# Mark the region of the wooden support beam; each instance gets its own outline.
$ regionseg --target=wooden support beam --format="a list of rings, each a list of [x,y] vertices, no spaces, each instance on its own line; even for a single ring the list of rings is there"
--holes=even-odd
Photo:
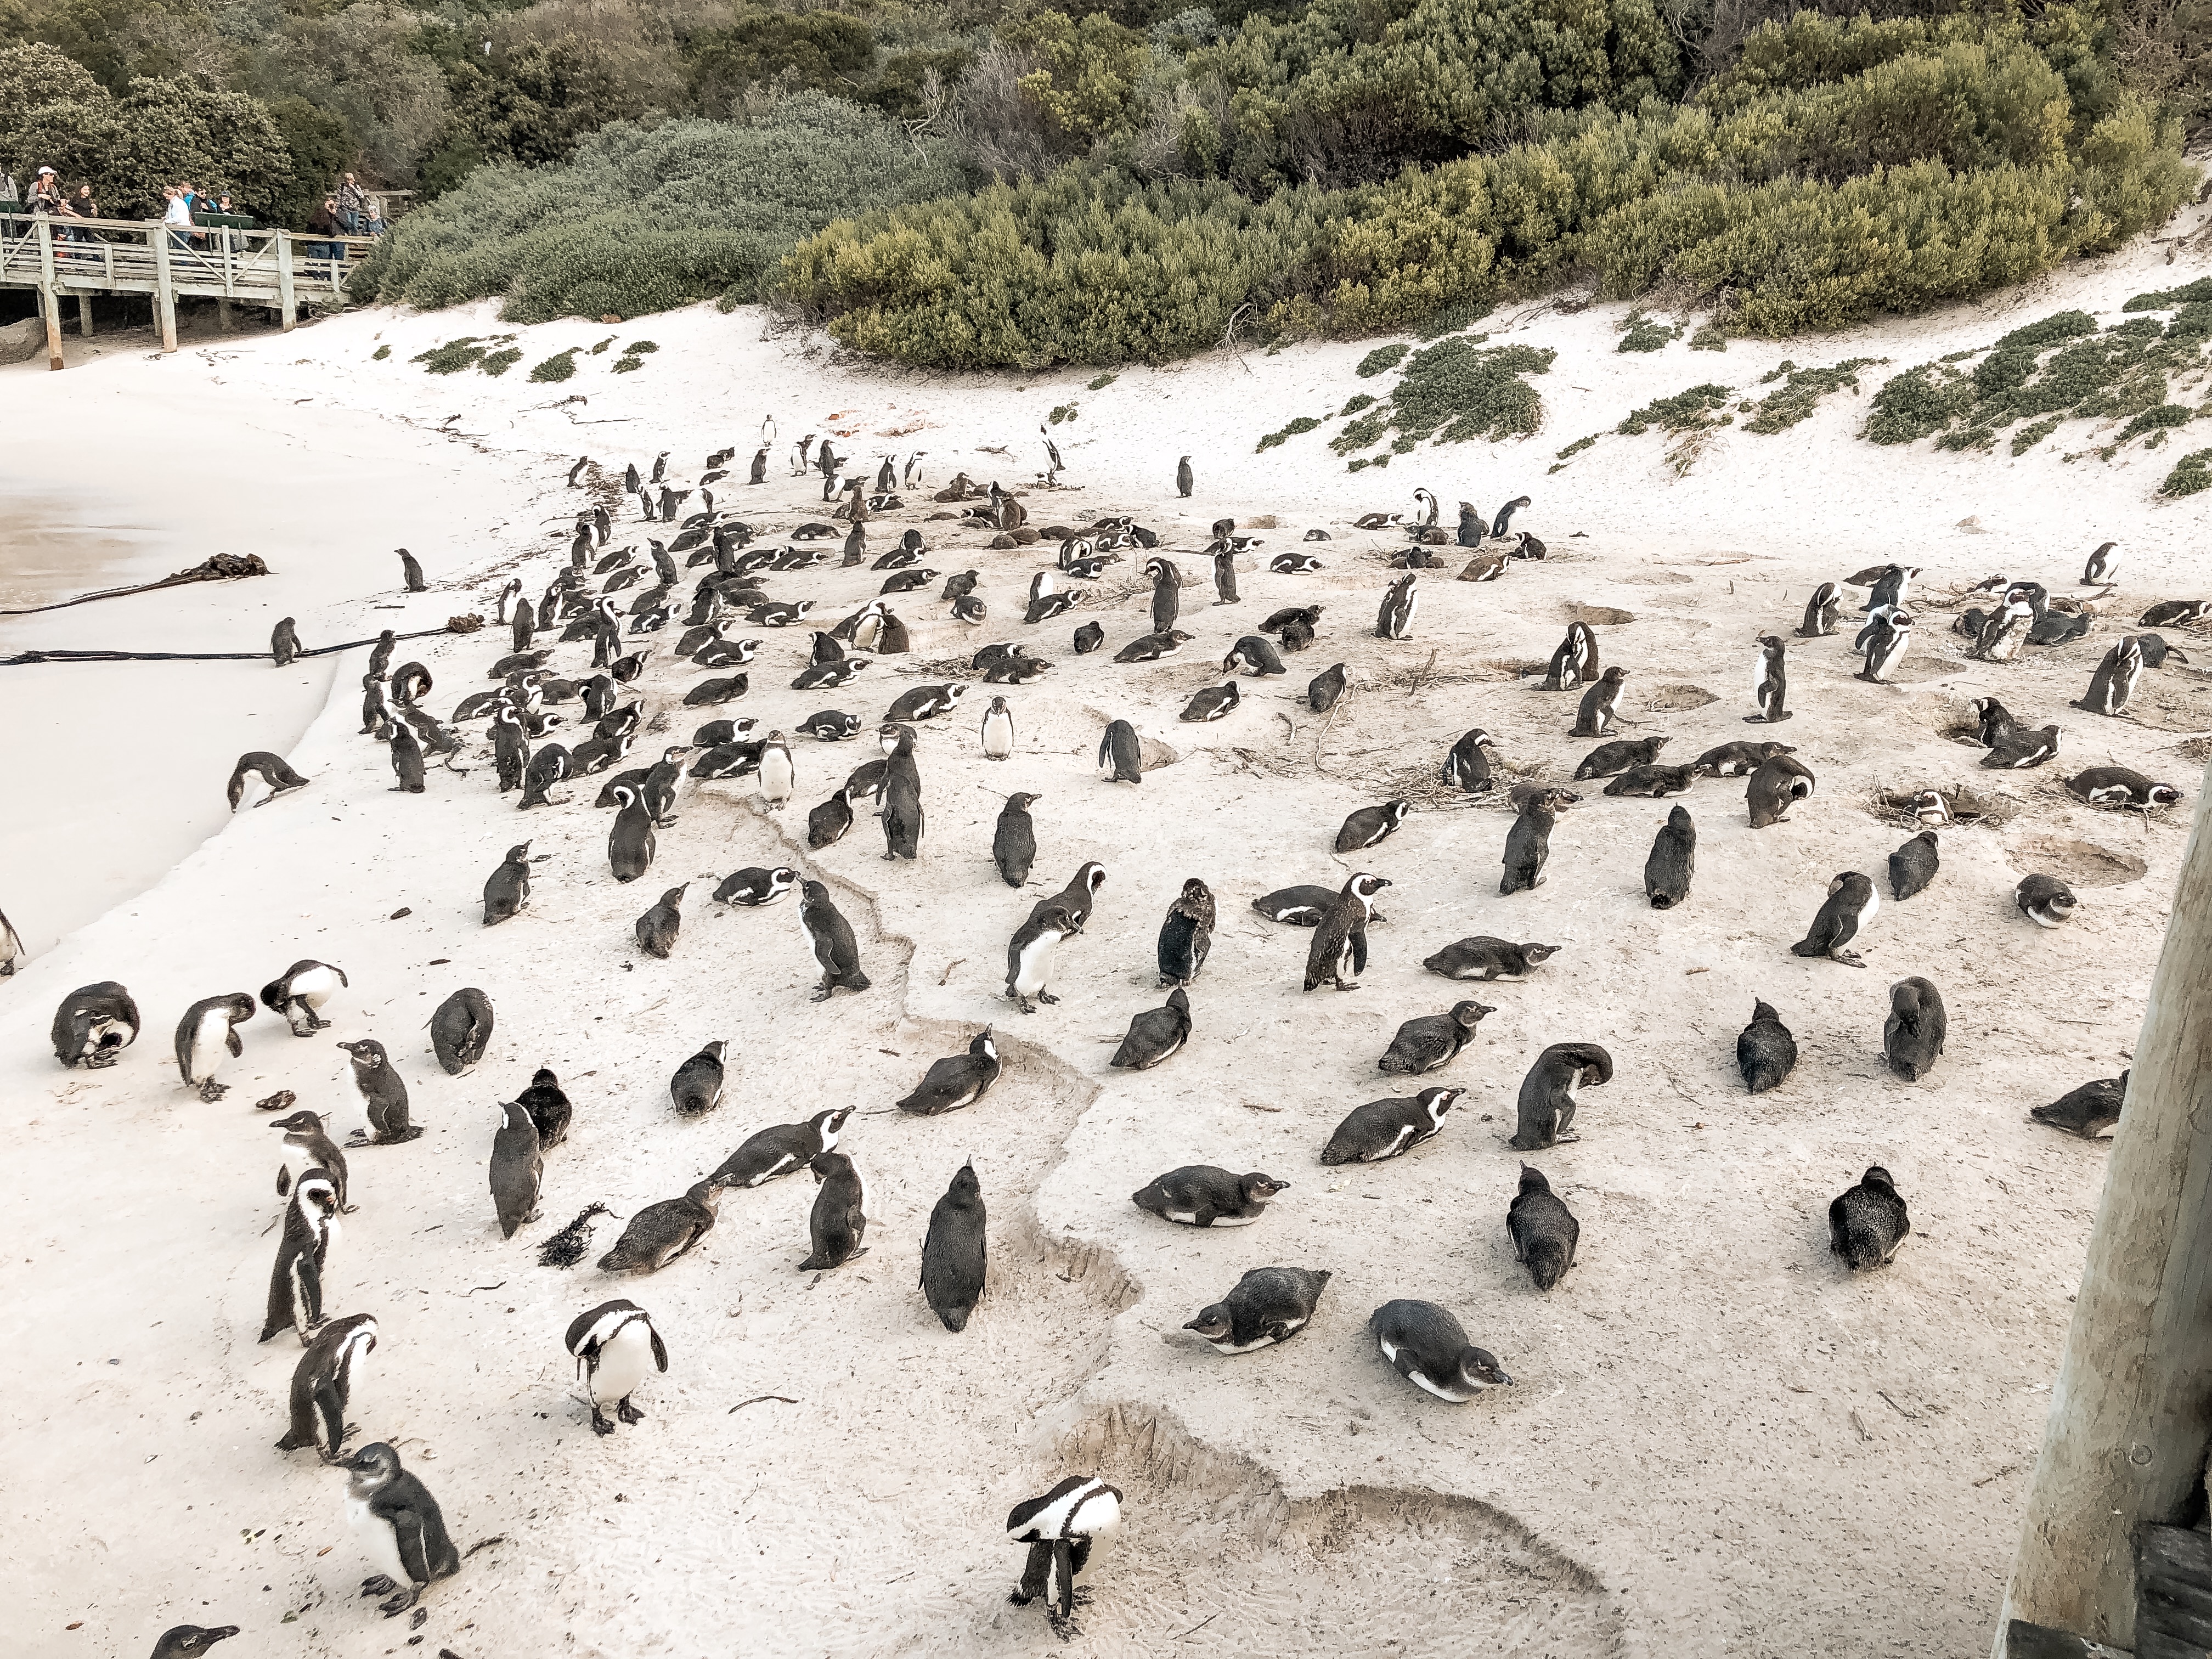
[[[219,331],[226,333],[234,331],[234,320],[232,302],[228,297],[219,297],[216,301],[217,320]]]
[[[289,232],[279,230],[276,237],[276,260],[277,274],[281,329],[289,332],[295,326],[297,317],[294,278],[292,240]]]
[[[165,225],[155,224],[148,234],[155,257],[156,281],[155,309],[162,339],[162,349],[166,354],[177,351],[174,285],[173,277],[169,233]]]
[[[52,228],[49,216],[41,214],[34,222],[40,269],[40,307],[45,324],[50,370],[59,371],[64,367],[61,335]]]
[[[81,338],[90,339],[94,333],[92,295],[88,293],[80,292],[77,297]]]
[[[2131,1651],[2136,1647],[2136,1541],[2142,1527],[2172,1524],[2193,1502],[2212,1434],[2212,766],[2200,790],[2096,1218],[2024,1513],[2023,1531],[1997,1630],[2019,1619]]]

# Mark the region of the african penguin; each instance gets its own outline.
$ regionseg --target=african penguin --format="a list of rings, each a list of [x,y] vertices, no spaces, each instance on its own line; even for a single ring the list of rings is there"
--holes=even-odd
[[[1133,1017],[1128,1030],[1109,1065],[1117,1069],[1147,1070],[1164,1062],[1187,1043],[1193,1025],[1188,994],[1179,983],[1170,994],[1164,1007],[1143,1012]]]
[[[535,1122],[528,1110],[517,1102],[500,1106],[501,1121],[495,1135],[489,1166],[489,1183],[503,1237],[511,1238],[519,1227],[535,1218],[544,1171],[542,1151]]]
[[[1657,832],[1644,867],[1644,882],[1648,901],[1653,908],[1671,909],[1681,904],[1689,895],[1696,868],[1697,830],[1687,808],[1676,805]]]
[[[1094,1538],[1119,1526],[1121,1492],[1097,1477],[1070,1476],[1042,1496],[1017,1504],[1009,1514],[1006,1530],[1012,1540],[1029,1547],[1021,1583],[1008,1599],[1014,1606],[1025,1606],[1040,1597],[1045,1598],[1049,1622],[1057,1629],[1068,1625],[1079,1598],[1073,1582],[1086,1567]]]
[[[1769,1091],[1784,1082],[1798,1059],[1795,1038],[1771,1006],[1755,998],[1752,1020],[1739,1035],[1736,1046],[1737,1065],[1749,1092],[1755,1094]]]
[[[1568,735],[1577,737],[1603,737],[1613,727],[1620,692],[1628,672],[1617,665],[1604,671],[1583,695],[1575,724]]]
[[[867,1223],[866,1188],[856,1165],[842,1152],[830,1151],[817,1154],[808,1165],[819,1184],[809,1220],[811,1254],[798,1265],[802,1271],[823,1271],[836,1268],[869,1253],[863,1243]]]
[[[1832,1251],[1852,1271],[1864,1271],[1887,1264],[1911,1230],[1906,1204],[1898,1194],[1891,1173],[1879,1165],[1868,1167],[1859,1182],[1832,1200],[1829,1211]]]
[[[1458,1088],[1430,1087],[1413,1097],[1396,1097],[1370,1102],[1354,1109],[1334,1129],[1319,1158],[1324,1166],[1378,1161],[1396,1157],[1436,1135],[1441,1129],[1444,1116],[1465,1092]]]
[[[1865,964],[1857,954],[1844,948],[1873,921],[1881,905],[1872,879],[1857,871],[1841,872],[1832,879],[1825,899],[1804,939],[1790,946],[1792,954],[1802,957],[1826,957],[1846,965],[1863,968]]]
[[[857,942],[851,926],[835,904],[826,886],[819,880],[807,879],[802,884],[799,915],[811,940],[813,952],[824,976],[809,998],[815,1002],[827,1001],[839,988],[855,994],[870,989],[872,981],[860,967]]]
[[[1778,755],[1766,759],[1750,775],[1745,792],[1751,828],[1757,830],[1785,821],[1791,805],[1815,793],[1816,781],[1811,770],[1789,755]]]
[[[1212,1165],[1191,1165],[1168,1171],[1131,1195],[1138,1206],[1166,1220],[1201,1228],[1250,1224],[1261,1218],[1268,1203],[1290,1184],[1256,1171],[1241,1176]]]
[[[1612,776],[1635,767],[1656,764],[1658,752],[1669,739],[1663,735],[1640,739],[1617,739],[1602,744],[1589,752],[1577,768],[1573,780],[1578,781]]]
[[[367,1133],[356,1129],[349,1139],[349,1145],[394,1145],[420,1137],[423,1129],[410,1123],[409,1096],[405,1085],[392,1068],[383,1045],[374,1039],[337,1042],[351,1057],[352,1079],[365,1104]]]
[[[2130,635],[2111,647],[2094,674],[2087,694],[2075,705],[2096,714],[2117,717],[2124,713],[2143,668],[2142,650],[2136,639]]]
[[[2163,806],[2174,805],[2183,798],[2181,789],[2169,783],[2154,783],[2130,769],[2117,766],[2091,768],[2064,781],[2067,790],[2089,804],[2104,805]]]
[[[1409,638],[1419,600],[1417,575],[1410,572],[1391,583],[1380,605],[1374,631],[1376,638],[1400,641]]]
[[[1097,764],[1100,778],[1111,782],[1142,783],[1143,771],[1141,749],[1133,726],[1127,720],[1116,719],[1108,726],[1099,746]]]
[[[1549,837],[1558,814],[1578,798],[1561,788],[1532,787],[1514,792],[1520,796],[1517,816],[1509,830],[1503,860],[1504,872],[1499,890],[1506,896],[1537,887],[1545,881],[1544,868],[1549,855]]]
[[[1444,1308],[1425,1301],[1399,1299],[1383,1304],[1371,1314],[1369,1325],[1382,1358],[1405,1377],[1428,1394],[1453,1403],[1464,1403],[1488,1387],[1510,1385],[1513,1381],[1490,1352],[1471,1345],[1460,1322]]]
[[[1553,654],[1545,677],[1544,690],[1554,691],[1576,689],[1595,679],[1600,672],[1598,642],[1589,625],[1578,620],[1570,623],[1563,641]]]
[[[1350,878],[1319,923],[1308,957],[1302,988],[1309,993],[1327,979],[1340,992],[1358,988],[1356,975],[1364,971],[1367,959],[1366,928],[1372,914],[1375,897],[1390,880],[1363,872]]]
[[[1903,657],[1910,643],[1913,618],[1900,610],[1885,609],[1877,611],[1861,634],[1866,661],[1855,678],[1876,684],[1886,682]]]
[[[1779,636],[1770,634],[1760,636],[1752,670],[1751,693],[1758,714],[1745,717],[1749,722],[1778,723],[1794,717],[1785,708],[1787,645]]]
[[[948,1330],[957,1334],[963,1331],[983,1293],[987,1281],[986,1208],[971,1160],[962,1166],[933,1208],[921,1252],[920,1283],[926,1302]]]
[[[1412,809],[1412,801],[1401,799],[1353,810],[1346,818],[1335,838],[1334,851],[1341,854],[1372,848],[1397,831]]]
[[[2079,903],[2071,888],[2064,881],[2051,876],[2032,873],[2018,883],[2014,895],[2016,905],[2027,918],[2043,928],[2056,928],[2069,919]]]
[[[460,1075],[472,1068],[482,1057],[495,1028],[495,1012],[488,996],[479,988],[467,987],[453,993],[435,1010],[430,1022],[431,1044],[441,1068],[449,1075]]]
[[[1247,1271],[1223,1299],[1203,1309],[1182,1328],[1195,1333],[1223,1355],[1239,1355],[1285,1341],[1310,1322],[1322,1291],[1333,1275],[1329,1271],[1286,1267],[1263,1267]]]
[[[1884,1052],[1892,1071],[1909,1082],[1916,1082],[1927,1074],[1944,1049],[1948,1023],[1945,1007],[1937,988],[1924,978],[1913,976],[1899,981],[1891,988],[1891,1011],[1884,1027]]]
[[[1473,1037],[1482,1018],[1497,1009],[1469,1000],[1460,1001],[1445,1013],[1418,1017],[1401,1024],[1377,1066],[1383,1073],[1417,1075],[1438,1069],[1453,1060]]]
[[[1538,943],[1516,944],[1484,934],[1462,939],[1423,961],[1426,970],[1453,980],[1491,981],[1498,980],[1518,981],[1558,952],[1561,946]]]
[[[634,1425],[643,1420],[644,1413],[631,1403],[631,1395],[653,1371],[666,1372],[669,1364],[665,1342],[647,1312],[627,1298],[616,1298],[579,1315],[567,1329],[564,1344],[576,1365],[578,1381],[585,1385],[592,1407],[591,1426],[599,1436],[612,1435],[617,1425],[605,1416],[605,1407],[611,1403],[622,1422]]]
[[[1064,901],[1052,900],[1042,902],[1013,934],[1007,949],[1006,996],[1025,1014],[1035,1013],[1035,1002],[1055,1003],[1060,1000],[1049,992],[1053,957],[1058,944],[1076,929]]]
[[[319,1012],[341,988],[349,988],[349,981],[343,969],[309,958],[294,963],[283,975],[264,987],[259,999],[270,1011],[283,1014],[295,1036],[305,1037],[331,1026],[332,1022],[321,1018]]]
[[[197,1090],[200,1099],[209,1103],[221,1099],[229,1086],[218,1082],[216,1076],[227,1057],[242,1055],[242,1042],[234,1028],[256,1012],[253,997],[242,992],[204,999],[191,1005],[181,1019],[175,1035],[175,1054],[183,1085]]]
[[[1836,583],[1824,582],[1818,586],[1808,601],[1802,622],[1796,631],[1800,637],[1824,637],[1836,633],[1842,595]]]
[[[753,1133],[714,1172],[713,1179],[750,1189],[809,1165],[816,1156],[837,1147],[843,1127],[855,1109],[845,1107],[817,1112],[804,1122],[774,1126]]]
[[[319,1170],[331,1180],[339,1213],[349,1213],[355,1208],[347,1202],[349,1167],[339,1147],[326,1135],[325,1116],[304,1109],[271,1121],[270,1126],[284,1130],[283,1161],[277,1173],[276,1189],[280,1197],[289,1194],[294,1180],[311,1170]]]
[[[693,1185],[684,1197],[647,1205],[634,1213],[617,1243],[598,1263],[603,1271],[643,1273],[659,1271],[696,1246],[715,1224],[722,1189],[734,1182],[719,1173]]]
[[[323,1322],[322,1275],[331,1243],[338,1233],[337,1187],[325,1172],[315,1169],[304,1173],[295,1183],[284,1214],[279,1245],[271,1271],[264,1324],[258,1340],[264,1344],[285,1328],[296,1331],[304,1346]]]
[[[1034,827],[1028,810],[1041,796],[1018,792],[1009,795],[994,823],[992,849],[994,860],[1002,879],[1011,887],[1018,888],[1026,884],[1034,864],[1036,852]]]
[[[1516,1258],[1523,1263],[1539,1290],[1547,1291],[1553,1289],[1574,1261],[1580,1225],[1566,1204],[1553,1193],[1547,1179],[1539,1170],[1522,1163],[1517,1192],[1510,1204],[1506,1227],[1515,1243]]]
[[[1521,1083],[1516,1106],[1516,1133],[1509,1144],[1517,1151],[1539,1151],[1579,1137],[1571,1130],[1577,1106],[1576,1091],[1579,1086],[1608,1084],[1614,1072],[1610,1054],[1598,1044],[1572,1042],[1551,1045],[1542,1051]]]
[[[431,1583],[459,1574],[461,1555],[447,1534],[439,1505],[417,1477],[404,1469],[394,1448],[380,1441],[364,1447],[343,1464],[349,1475],[344,1507],[349,1528],[378,1573],[363,1582],[363,1595],[390,1595],[379,1607],[389,1618],[410,1609]]]
[[[275,1444],[281,1452],[314,1448],[326,1463],[339,1462],[344,1440],[358,1428],[344,1420],[353,1390],[366,1374],[367,1358],[377,1346],[380,1328],[374,1316],[360,1314],[326,1322],[307,1343],[294,1372],[289,1387],[289,1421],[287,1434]]]
[[[967,1053],[935,1060],[915,1091],[896,1103],[899,1110],[920,1115],[933,1115],[973,1104],[996,1082],[1001,1069],[993,1028],[988,1025],[970,1041]]]
[[[2081,1085],[2048,1105],[2030,1109],[2031,1119],[2089,1140],[2109,1135],[2121,1117],[2130,1073],[2124,1071],[2118,1078],[2095,1080]]]

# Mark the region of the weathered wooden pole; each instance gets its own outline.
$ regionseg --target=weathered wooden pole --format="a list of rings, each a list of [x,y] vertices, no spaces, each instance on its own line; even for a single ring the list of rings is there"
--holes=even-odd
[[[77,297],[81,337],[89,339],[94,334],[92,295],[88,292],[80,292]]]
[[[177,347],[174,284],[172,274],[170,234],[165,224],[155,224],[148,234],[155,255],[156,284],[155,307],[165,353],[175,353]]]
[[[42,214],[36,218],[35,228],[40,266],[40,307],[45,324],[50,371],[64,368],[52,224],[50,217]]]
[[[276,257],[282,331],[289,331],[296,325],[297,312],[294,284],[291,237],[289,232],[280,229],[276,234]]]
[[[2135,1540],[2140,1526],[2175,1522],[2202,1480],[2212,1434],[2212,765],[2201,787],[2119,1122],[2027,1504],[2023,1530],[1996,1638],[2001,1659],[2011,1620],[2020,1620],[2130,1651],[2136,1647]]]

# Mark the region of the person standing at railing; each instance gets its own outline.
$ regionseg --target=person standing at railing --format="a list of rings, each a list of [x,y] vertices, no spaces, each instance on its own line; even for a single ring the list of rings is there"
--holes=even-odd
[[[91,187],[88,183],[79,186],[75,195],[68,199],[67,208],[75,217],[82,221],[98,220],[101,216]],[[76,225],[70,229],[71,240],[80,243],[89,243],[98,240],[91,229]]]
[[[165,188],[166,204],[162,222],[167,228],[172,246],[177,252],[191,252],[192,219],[185,186],[173,185]]]
[[[49,166],[39,167],[28,204],[33,213],[57,213],[64,210],[65,204],[58,177],[54,168]]]
[[[307,228],[311,235],[331,239],[310,245],[309,259],[320,258],[329,263],[331,280],[337,281],[338,262],[344,257],[343,245],[334,240],[342,234],[337,198],[326,196],[314,214],[310,216]]]
[[[347,234],[358,234],[368,216],[368,196],[352,172],[343,173],[341,185],[336,196],[338,221]]]

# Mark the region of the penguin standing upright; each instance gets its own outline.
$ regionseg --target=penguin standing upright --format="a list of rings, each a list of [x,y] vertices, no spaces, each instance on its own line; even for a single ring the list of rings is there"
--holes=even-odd
[[[361,1313],[328,1322],[308,1341],[290,1381],[289,1431],[275,1445],[282,1452],[314,1447],[326,1464],[338,1462],[344,1440],[358,1428],[344,1420],[353,1390],[365,1376],[368,1356],[376,1348],[380,1329],[374,1316]]]
[[[1097,763],[1100,776],[1107,781],[1141,784],[1143,778],[1141,747],[1134,728],[1127,720],[1116,719],[1107,727],[1099,748]]]
[[[987,1279],[986,1208],[971,1160],[957,1171],[947,1189],[933,1208],[922,1249],[920,1282],[927,1303],[950,1332],[963,1332],[984,1292]]]
[[[1578,619],[1570,623],[1561,644],[1556,648],[1547,667],[1544,687],[1546,690],[1570,690],[1595,680],[1601,671],[1597,641],[1593,629]]]
[[[1697,833],[1692,817],[1686,807],[1678,805],[1671,808],[1668,819],[1657,832],[1644,869],[1644,888],[1651,908],[1667,909],[1677,907],[1688,896],[1695,871]]]
[[[1237,550],[1224,538],[1216,546],[1212,555],[1213,574],[1217,592],[1216,605],[1232,605],[1239,603],[1237,579]]]
[[[1494,775],[1487,750],[1496,746],[1495,739],[1486,730],[1478,727],[1470,729],[1456,741],[1447,756],[1442,772],[1442,781],[1471,794],[1487,793],[1494,787]]]
[[[1570,792],[1556,787],[1528,789],[1519,803],[1519,812],[1509,831],[1503,860],[1504,872],[1498,890],[1506,896],[1542,885],[1549,852],[1549,836],[1556,823],[1556,815],[1578,799]]]
[[[2089,555],[2085,564],[2083,580],[2085,586],[2106,584],[2116,580],[2120,563],[2121,544],[2109,541],[2101,544]]]
[[[1187,879],[1177,899],[1171,904],[1158,936],[1157,956],[1162,985],[1188,986],[1195,980],[1209,953],[1216,920],[1215,899],[1204,881],[1194,878]]]
[[[1309,951],[1302,989],[1309,993],[1327,979],[1340,992],[1358,988],[1356,975],[1364,971],[1367,960],[1366,928],[1373,915],[1374,901],[1381,890],[1393,884],[1388,878],[1361,872],[1348,880],[1319,923]]]
[[[325,1171],[309,1170],[295,1182],[284,1216],[279,1245],[271,1273],[264,1325],[258,1340],[265,1343],[283,1329],[295,1329],[304,1346],[323,1322],[322,1275],[330,1244],[338,1232],[337,1186]]]
[[[254,998],[242,992],[204,999],[192,1005],[180,1021],[175,1035],[175,1054],[183,1085],[197,1089],[201,1100],[211,1103],[222,1097],[228,1087],[216,1079],[225,1058],[242,1055],[242,1043],[235,1026],[254,1016]]]
[[[1006,994],[1024,1014],[1035,1012],[1035,1002],[1055,1003],[1060,1000],[1048,991],[1054,955],[1059,943],[1076,930],[1066,903],[1056,899],[1043,902],[1016,931],[1008,945]]]
[[[2144,666],[2141,646],[2134,636],[2128,636],[2111,647],[2094,674],[2086,695],[2075,705],[2087,711],[2106,716],[2119,717],[2125,710]]]
[[[1837,583],[1827,581],[1818,585],[1808,603],[1802,622],[1796,631],[1800,637],[1822,637],[1836,634],[1842,596]]]
[[[765,483],[769,450],[767,445],[763,444],[757,450],[750,464],[747,482],[749,485],[758,485]]]
[[[426,772],[423,751],[419,741],[405,720],[393,720],[389,729],[389,755],[397,781],[392,793],[423,793],[426,787]]]
[[[1410,570],[1390,585],[1379,607],[1374,632],[1376,638],[1400,641],[1409,638],[1419,601],[1417,575]]]
[[[395,1449],[380,1441],[362,1448],[343,1464],[349,1474],[344,1509],[349,1527],[379,1574],[363,1582],[363,1595],[390,1595],[379,1607],[389,1618],[410,1609],[431,1584],[459,1573],[462,1557],[447,1533],[441,1508],[417,1477],[404,1469]]]
[[[1785,1080],[1798,1058],[1794,1036],[1771,1006],[1755,998],[1753,1018],[1738,1037],[1736,1053],[1739,1070],[1750,1093],[1769,1092]]]
[[[1012,751],[1015,739],[1014,723],[1011,709],[1002,696],[994,696],[982,719],[980,732],[981,745],[985,757],[1004,761]]]
[[[1937,988],[1923,977],[1911,976],[1891,987],[1892,1010],[1884,1025],[1884,1051],[1892,1071],[1909,1082],[1917,1082],[1932,1068],[1935,1059],[1943,1054],[1948,1031],[1948,1014]]]
[[[672,1103],[679,1115],[696,1116],[720,1104],[726,1079],[724,1056],[727,1045],[722,1039],[707,1042],[699,1052],[683,1061],[671,1079],[670,1090]]]
[[[1577,1109],[1577,1088],[1609,1084],[1614,1072],[1609,1051],[1595,1043],[1570,1042],[1550,1045],[1540,1054],[1521,1084],[1516,1103],[1516,1133],[1509,1144],[1517,1151],[1537,1151],[1579,1138],[1571,1128]]]
[[[771,805],[779,805],[789,799],[795,789],[795,767],[790,750],[781,731],[771,730],[763,739],[757,764],[763,799]]]
[[[1605,670],[1584,693],[1578,708],[1576,722],[1569,735],[1580,738],[1603,737],[1613,728],[1620,692],[1628,672],[1617,665]]]
[[[1019,888],[1026,883],[1033,867],[1036,851],[1034,828],[1029,809],[1041,796],[1018,792],[1009,795],[995,823],[992,849],[994,860],[1002,879],[1011,887]]]
[[[1856,870],[1839,872],[1830,883],[1827,894],[1805,939],[1790,946],[1792,954],[1803,957],[1826,957],[1847,965],[1863,968],[1865,964],[1856,954],[1844,948],[1871,922],[1880,908],[1879,896],[1870,878]]]
[[[349,1213],[354,1207],[347,1202],[349,1169],[342,1152],[329,1138],[325,1129],[326,1115],[303,1109],[271,1121],[270,1126],[284,1130],[283,1158],[276,1175],[276,1189],[279,1197],[289,1194],[294,1180],[312,1170],[320,1170],[333,1183],[339,1213]]]
[[[304,1037],[331,1027],[332,1022],[321,1018],[319,1012],[342,988],[349,988],[349,981],[342,969],[313,959],[303,959],[292,964],[283,975],[264,987],[259,995],[264,1006],[284,1015],[294,1036]]]
[[[842,988],[855,994],[870,988],[871,981],[860,966],[856,940],[850,925],[834,903],[824,884],[811,878],[803,883],[799,914],[811,941],[814,954],[823,976],[809,1000],[817,1002],[827,1001],[835,989]]]
[[[279,668],[289,666],[302,652],[303,648],[297,635],[295,618],[285,616],[276,626],[271,634],[271,652],[274,665]]]
[[[529,841],[509,848],[503,861],[486,880],[483,892],[483,926],[494,926],[517,915],[528,904],[530,889]]]
[[[612,1435],[617,1425],[605,1416],[605,1407],[611,1403],[622,1422],[634,1425],[643,1420],[644,1413],[632,1404],[631,1395],[654,1370],[665,1374],[669,1367],[665,1345],[648,1315],[627,1297],[605,1302],[579,1316],[568,1328],[563,1343],[576,1364],[578,1380],[584,1384],[592,1406],[591,1427],[600,1436]]]
[[[1908,613],[1894,609],[1878,611],[1860,635],[1866,662],[1855,677],[1873,684],[1885,684],[1909,647],[1913,620]]]
[[[1025,1606],[1041,1596],[1046,1600],[1049,1623],[1057,1630],[1071,1620],[1078,1600],[1073,1581],[1086,1567],[1094,1538],[1119,1526],[1121,1492],[1097,1477],[1070,1476],[1042,1496],[1016,1505],[1009,1514],[1006,1530],[1012,1540],[1029,1547],[1020,1585],[1008,1599],[1014,1606]]]
[[[501,1122],[495,1133],[489,1159],[489,1182],[503,1237],[511,1238],[519,1227],[535,1218],[544,1172],[542,1148],[535,1122],[528,1110],[517,1101],[501,1105]]]
[[[482,1057],[495,1028],[495,1012],[488,996],[478,988],[466,987],[450,994],[434,1012],[429,1026],[433,1051],[447,1075],[461,1075],[474,1066]]]
[[[811,1253],[799,1266],[802,1271],[823,1271],[836,1268],[869,1253],[863,1242],[867,1224],[866,1184],[853,1160],[840,1152],[826,1151],[816,1156],[809,1165],[819,1185],[809,1219]]]
[[[901,726],[897,739],[886,759],[879,818],[885,837],[885,861],[916,859],[927,818],[921,797],[919,769],[914,756],[915,733],[910,726]]]
[[[1176,469],[1176,482],[1179,497],[1187,498],[1191,496],[1194,485],[1194,477],[1188,454],[1179,458]]]
[[[1752,696],[1759,714],[1745,717],[1749,723],[1779,723],[1793,717],[1785,707],[1787,645],[1778,635],[1769,634],[1759,636],[1758,653],[1753,662],[1751,684]]]
[[[1520,1260],[1540,1291],[1553,1289],[1573,1262],[1578,1241],[1579,1224],[1566,1204],[1553,1192],[1548,1180],[1539,1170],[1522,1163],[1517,1193],[1509,1206],[1507,1226]]]
[[[406,592],[413,593],[426,592],[428,588],[420,563],[407,549],[402,547],[395,550],[401,562]]]
[[[656,856],[657,844],[651,812],[643,804],[635,787],[618,782],[610,787],[619,809],[609,835],[608,858],[616,881],[624,884],[636,880],[648,872]]]
[[[351,1056],[353,1080],[365,1103],[368,1128],[366,1135],[358,1130],[349,1139],[351,1145],[392,1145],[416,1139],[423,1131],[410,1123],[407,1088],[391,1065],[383,1045],[374,1039],[338,1042]]]
[[[641,951],[658,959],[668,958],[680,933],[682,920],[680,904],[688,887],[688,883],[666,890],[656,902],[634,922],[634,933]]]

